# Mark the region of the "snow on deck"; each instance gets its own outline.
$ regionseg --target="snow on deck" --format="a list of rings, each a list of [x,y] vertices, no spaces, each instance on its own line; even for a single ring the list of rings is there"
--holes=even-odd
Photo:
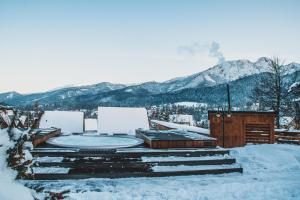
[[[79,133],[83,132],[83,128],[84,116],[83,112],[75,111],[45,111],[45,112],[42,117],[40,123],[40,128],[49,128],[53,127],[61,129],[62,133]]]
[[[146,156],[142,157],[142,161],[145,162],[156,162],[173,161],[194,161],[211,160],[221,160],[230,158],[234,158],[228,155],[217,155],[215,156],[208,156],[192,157],[188,157],[172,156],[168,156],[160,157],[156,156],[154,157],[150,157]]]
[[[49,174],[66,174],[68,173],[70,169],[69,168],[53,167],[34,167],[32,168],[33,172],[34,173]]]
[[[36,185],[45,187],[45,190],[56,191],[70,190],[69,198],[78,200],[85,199],[89,199],[93,200],[100,199],[120,199],[124,200],[139,199],[147,200],[158,199],[175,199],[188,200],[192,199],[205,200],[214,200],[218,199],[229,200],[262,200],[266,199],[285,200],[298,200],[300,196],[300,146],[283,144],[264,144],[262,145],[249,145],[242,147],[232,149],[232,154],[242,166],[244,170],[243,174],[238,173],[217,175],[197,175],[189,176],[150,178],[145,177],[141,178],[105,179],[99,179],[52,181],[23,181],[29,185],[36,186]]]
[[[35,158],[35,162],[36,161],[40,163],[45,162],[61,162],[65,159],[62,157],[50,157],[46,156],[44,157],[39,157]]]
[[[98,132],[100,133],[115,134],[124,134],[135,135],[135,130],[139,128],[149,130],[149,123],[146,109],[144,108],[140,108],[118,107],[98,107]]]
[[[232,164],[228,165],[198,165],[194,166],[188,165],[168,166],[156,166],[152,167],[153,171],[156,172],[171,172],[178,171],[176,172],[182,171],[186,171],[203,170],[221,169],[238,168],[240,168],[240,165],[238,164]]]
[[[296,133],[300,133],[300,130],[294,129],[275,129],[275,132],[285,132]]]
[[[209,135],[210,133],[210,131],[208,129],[192,126],[187,125],[179,124],[163,121],[155,120],[151,120],[151,122],[162,125],[163,126],[174,129],[179,129],[188,131],[193,132],[205,134]]]

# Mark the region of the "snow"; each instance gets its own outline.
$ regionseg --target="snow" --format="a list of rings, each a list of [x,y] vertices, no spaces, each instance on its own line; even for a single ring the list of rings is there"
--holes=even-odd
[[[76,135],[73,135],[69,136],[63,136],[52,138],[47,141],[48,144],[51,144],[56,146],[67,147],[75,147],[84,149],[93,148],[118,148],[134,146],[140,145],[140,144],[144,143],[144,141],[140,139],[132,137],[118,136],[86,136]]]
[[[85,119],[85,131],[97,131],[97,122],[98,124],[97,120],[98,119]]]
[[[100,133],[115,134],[124,134],[135,135],[135,130],[139,128],[143,128],[144,129],[149,130],[149,123],[146,109],[144,108],[140,108],[118,107],[98,107],[98,132]]]
[[[192,107],[205,107],[209,106],[205,103],[193,102],[178,102],[173,104],[177,106]]]
[[[19,199],[29,200],[33,199],[31,192],[28,188],[25,187],[17,181],[15,179],[17,173],[11,169],[10,170],[7,166],[6,159],[7,157],[6,150],[14,145],[9,139],[8,134],[6,129],[0,129],[0,199],[3,200],[21,200]]]
[[[193,132],[204,134],[210,135],[210,131],[208,129],[192,126],[185,125],[181,124],[179,124],[168,122],[156,120],[151,120],[151,122],[165,126],[169,128],[175,129],[179,129],[188,131]]]
[[[50,174],[54,173],[52,174],[66,174],[68,173],[70,169],[69,168],[53,167],[34,167],[32,169],[34,174],[35,173]]]
[[[176,114],[172,115],[169,115],[169,121],[175,123],[186,124],[191,126],[195,125],[195,123],[192,115],[182,114]]]
[[[83,120],[84,114],[83,112],[75,111],[45,111],[45,112],[42,117],[40,123],[40,128],[49,128],[53,127],[61,129],[62,133],[79,133],[83,132]]]
[[[298,82],[295,82],[290,86],[289,91],[289,93],[292,89],[300,86],[300,81],[296,81]]]
[[[169,166],[156,166],[152,167],[153,171],[156,172],[163,172],[186,171],[202,170],[219,169],[235,168],[239,168],[241,166],[237,164],[233,164],[235,165],[199,165],[193,166],[187,165]]]
[[[184,157],[176,156],[158,157],[142,157],[142,161],[145,162],[155,162],[172,161],[192,161],[209,160],[220,160],[229,158],[233,158],[227,155],[220,155],[218,156],[210,156],[192,157]]]
[[[10,125],[11,124],[11,120],[8,115],[8,114],[2,111],[0,111],[0,117],[4,120],[7,125]]]
[[[281,173],[292,172],[298,172],[300,177],[300,146],[275,144],[271,145],[267,144],[261,145],[247,145],[246,147],[242,147],[233,149],[232,154],[236,158],[238,163],[242,163],[245,170],[243,171],[247,174],[254,174],[257,172],[261,173],[264,172],[277,172]]]
[[[37,157],[35,160],[40,163],[43,162],[62,162],[64,158],[62,157],[50,157],[46,156],[44,157]]]
[[[215,83],[216,81],[211,78],[211,76],[206,74],[204,77],[204,79],[210,82],[211,82]]]
[[[134,90],[130,88],[128,89],[126,89],[125,92],[132,92]]]
[[[176,131],[178,130],[162,130],[164,131],[159,131],[160,134],[170,134],[181,135],[185,137],[185,138],[189,138],[195,140],[216,140],[215,138],[209,137],[205,135],[196,133],[197,132],[191,132],[184,130]],[[149,138],[154,139],[157,137],[153,136],[146,136]],[[153,132],[154,134],[158,132],[156,131],[150,131],[148,132]],[[173,135],[169,136],[172,137],[172,136]]]
[[[216,147],[218,148],[190,148],[184,149],[180,148],[176,149],[160,149],[142,148],[135,148],[117,149],[118,154],[120,152],[126,153],[129,152],[198,152],[210,150],[211,151],[219,152],[219,151],[224,149],[222,148]]]
[[[77,199],[75,200],[88,199],[92,200],[101,199],[120,199],[124,200],[139,199],[147,200],[160,199],[176,199],[187,200],[191,199],[204,200],[218,199],[229,200],[263,200],[267,199],[282,200],[298,200],[300,196],[300,146],[283,144],[267,144],[263,145],[249,145],[242,147],[232,149],[232,154],[242,166],[244,170],[243,174],[238,173],[218,175],[199,175],[174,177],[134,178],[112,179],[99,179],[47,181],[23,181],[29,186],[43,186],[46,190],[57,191],[70,190],[69,199]]]
[[[19,119],[22,124],[22,125],[26,125],[25,124],[27,117],[26,115],[23,115],[19,117]]]
[[[285,132],[296,133],[300,133],[300,130],[294,129],[275,129],[275,132]]]
[[[280,118],[280,124],[283,125],[288,125],[293,121],[293,117],[290,117],[284,116]]]

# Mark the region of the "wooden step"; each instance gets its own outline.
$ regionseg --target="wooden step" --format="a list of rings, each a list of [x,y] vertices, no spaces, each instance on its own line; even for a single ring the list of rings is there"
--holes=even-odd
[[[25,177],[25,179],[42,180],[55,180],[72,179],[76,179],[99,178],[117,178],[140,177],[159,177],[176,176],[199,175],[214,174],[235,173],[233,172],[242,173],[243,171],[244,170],[240,167],[231,167],[233,168],[227,167],[229,168],[218,168],[206,169],[196,170],[174,171],[163,171],[157,172],[159,171],[137,172],[126,172],[118,173],[114,172],[110,173],[93,173],[95,174],[87,173],[53,173],[37,173],[32,176]]]
[[[293,144],[300,145],[300,141],[299,140],[295,140],[283,139],[277,139],[277,143],[284,144]]]
[[[131,158],[139,158],[143,156],[187,156],[185,157],[192,156],[194,157],[201,156],[222,155],[229,154],[229,150],[221,149],[223,148],[205,149],[149,149],[147,148],[119,149],[114,152],[105,152],[85,151],[81,151],[77,149],[69,149],[65,148],[57,149],[50,150],[52,149],[35,149],[30,152],[35,156],[44,157],[42,156],[57,157],[61,156],[66,157],[82,158],[87,157],[99,157],[120,158],[124,157]]]
[[[109,162],[105,161],[101,162],[82,162],[78,161],[70,162],[39,162],[36,164],[40,167],[58,167],[79,168],[84,168],[105,169],[116,169],[131,168],[129,167],[136,168],[141,167],[142,169],[145,165],[148,166],[155,166],[153,165],[162,166],[166,166],[187,165],[191,165],[189,166],[198,165],[215,165],[232,164],[236,162],[237,161],[233,158],[226,158],[222,159],[215,159],[199,160],[171,161],[157,161],[145,162],[141,161],[121,162]]]

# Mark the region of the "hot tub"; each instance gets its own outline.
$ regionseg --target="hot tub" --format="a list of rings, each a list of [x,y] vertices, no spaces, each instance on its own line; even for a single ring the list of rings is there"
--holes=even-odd
[[[111,149],[124,148],[137,146],[144,143],[144,141],[140,139],[130,136],[109,136],[89,135],[72,135],[68,136],[61,136],[49,139],[46,143],[50,144],[54,146],[63,147],[77,148],[84,149]]]

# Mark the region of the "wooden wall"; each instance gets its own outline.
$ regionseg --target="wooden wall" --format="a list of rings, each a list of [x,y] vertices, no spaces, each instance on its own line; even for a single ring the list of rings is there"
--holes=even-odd
[[[212,137],[217,138],[218,142],[217,141],[218,146],[227,147],[238,147],[243,146],[247,143],[274,143],[274,124],[275,114],[272,112],[245,112],[239,111],[233,112],[229,115],[227,115],[227,112],[223,112],[224,116],[224,137],[223,134],[223,123],[222,112],[213,111],[209,111],[208,116],[210,123],[210,133]]]

